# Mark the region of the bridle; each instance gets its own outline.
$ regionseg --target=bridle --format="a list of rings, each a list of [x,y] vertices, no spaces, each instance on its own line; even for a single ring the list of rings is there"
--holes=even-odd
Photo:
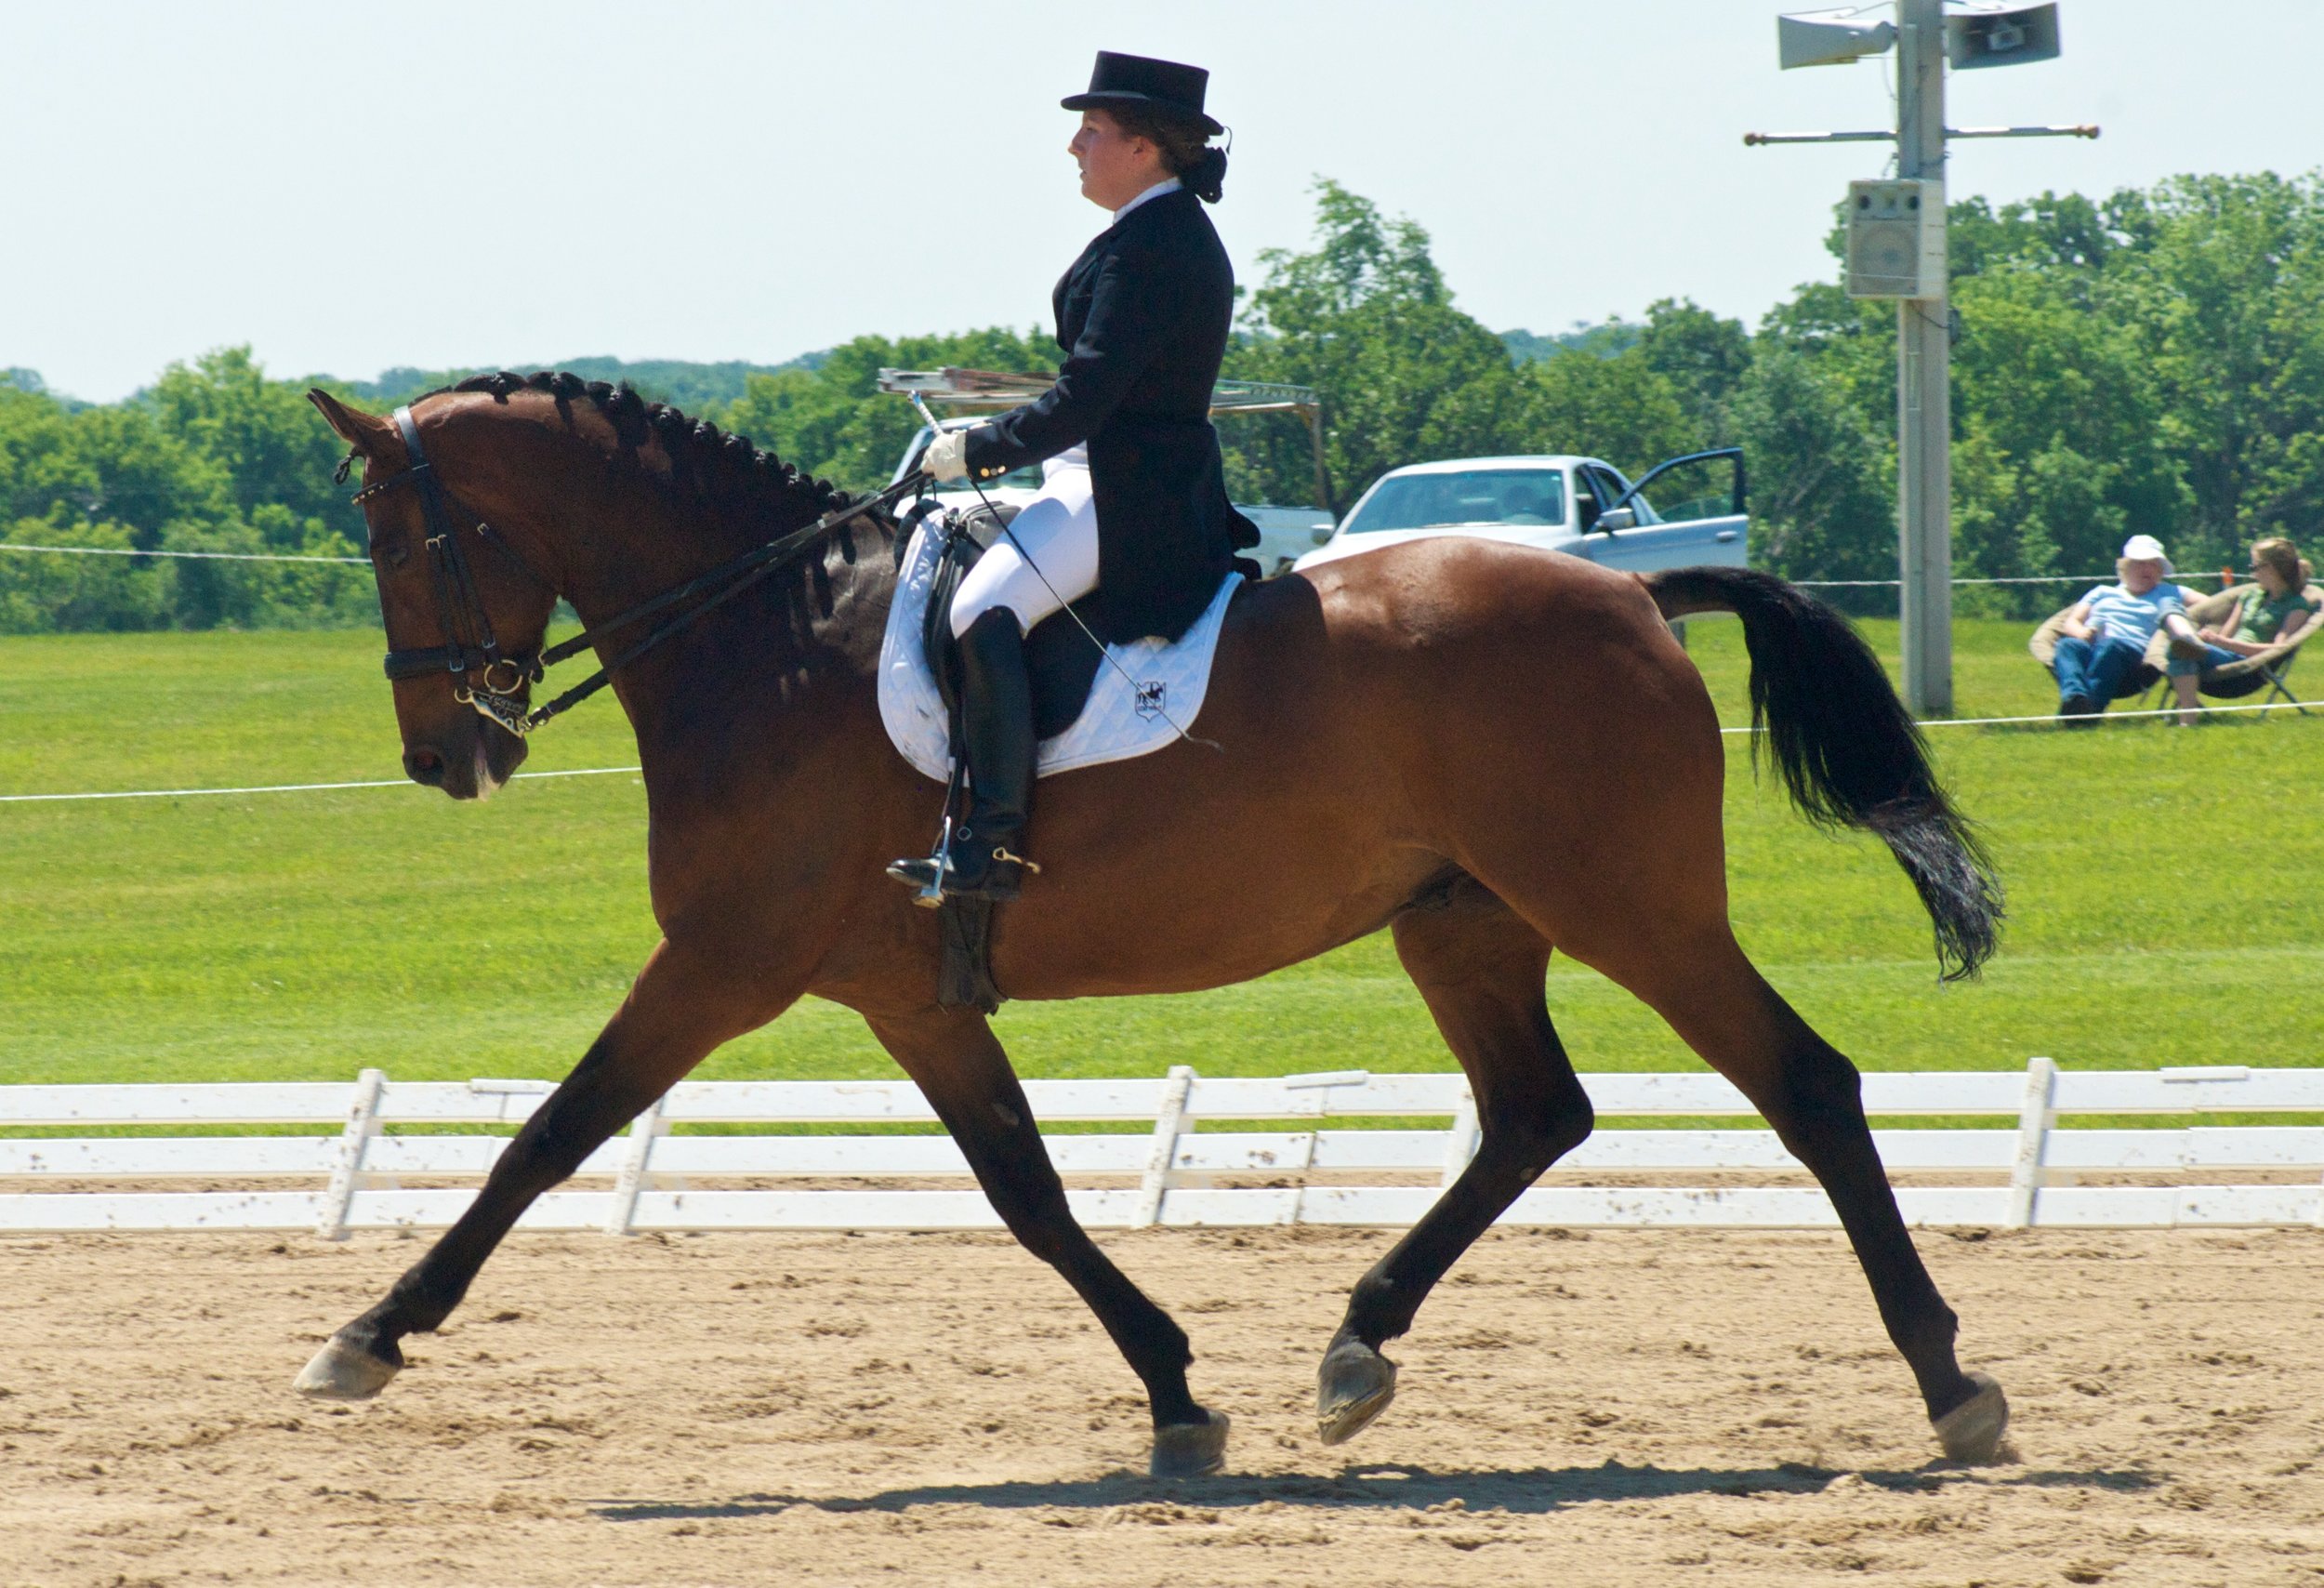
[[[407,483],[417,491],[425,526],[425,549],[445,644],[417,649],[396,649],[391,635],[384,662],[385,676],[391,682],[445,673],[453,675],[455,698],[522,736],[535,725],[518,694],[526,684],[543,682],[548,663],[544,654],[503,654],[459,537],[448,519],[446,492],[424,449],[411,408],[396,407],[393,417],[406,449],[406,468],[357,492],[352,499],[358,506]],[[537,587],[555,597],[556,586],[536,572],[480,516],[474,533]]]
[[[444,644],[399,650],[390,633],[383,668],[390,682],[443,674],[452,677],[455,698],[521,738],[604,687],[614,671],[764,577],[821,545],[839,527],[919,490],[926,477],[916,470],[874,496],[825,514],[815,522],[742,554],[550,647],[531,653],[502,651],[448,509],[459,505],[427,457],[409,404],[392,415],[408,454],[405,468],[358,491],[351,499],[360,506],[395,487],[411,484],[418,494],[426,534],[425,546]],[[593,676],[543,706],[529,709],[520,692],[545,680],[548,669],[590,648],[607,634],[699,597],[704,598],[655,627],[645,638],[601,667]],[[537,588],[554,597],[561,593],[552,581],[542,576],[480,515],[472,532]],[[352,454],[337,475],[343,483]]]

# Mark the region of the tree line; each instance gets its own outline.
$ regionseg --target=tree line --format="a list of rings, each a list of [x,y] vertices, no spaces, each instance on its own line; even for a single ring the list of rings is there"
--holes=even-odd
[[[2179,178],[2095,200],[2069,194],[1998,206],[1974,197],[1951,206],[1955,568],[1961,576],[2023,576],[2103,570],[2129,533],[2161,536],[2184,570],[2233,564],[2249,539],[2276,533],[2314,543],[2324,530],[2324,180],[2264,175]],[[1315,386],[1323,394],[1332,506],[1341,511],[1387,468],[1433,457],[1567,451],[1599,455],[1633,473],[1682,451],[1740,444],[1751,468],[1754,562],[1795,579],[1895,576],[1895,306],[1850,300],[1836,281],[1806,284],[1751,327],[1680,299],[1564,337],[1493,332],[1458,305],[1421,226],[1325,180],[1309,248],[1269,251],[1243,296],[1224,374]],[[244,348],[171,366],[152,388],[119,404],[73,404],[19,370],[0,379],[0,540],[115,548],[360,555],[363,523],[331,479],[339,448],[302,397],[311,382],[379,408],[467,372],[396,371],[376,383],[271,379]],[[667,365],[638,381],[649,395],[696,402],[702,416],[851,489],[884,483],[918,421],[908,404],[873,390],[880,366],[1051,369],[1058,352],[1043,329],[1032,327],[905,338],[866,336],[786,366]],[[352,565],[0,554],[0,632],[351,624],[376,620],[367,570]],[[1294,420],[1249,417],[1222,425],[1232,492],[1241,500],[1309,503],[1314,495],[1308,437]],[[1965,595],[1962,611],[2032,613],[2063,590]]]

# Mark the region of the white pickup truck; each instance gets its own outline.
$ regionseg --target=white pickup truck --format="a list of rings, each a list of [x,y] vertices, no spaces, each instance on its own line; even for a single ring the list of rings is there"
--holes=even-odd
[[[1746,564],[1749,534],[1741,449],[1723,448],[1668,459],[1633,484],[1618,469],[1597,458],[1566,455],[1480,457],[1416,464],[1392,470],[1375,481],[1327,542],[1297,559],[1301,570],[1407,540],[1451,534],[1531,545],[1638,572],[1685,566]],[[1665,509],[1657,512],[1644,489],[1665,480]],[[1714,477],[1723,464],[1730,474],[1723,488]]]
[[[880,370],[878,383],[881,391],[919,394],[925,401],[960,410],[938,419],[944,430],[973,428],[987,414],[1013,407],[1039,396],[1050,384],[1047,377],[947,368],[940,371]],[[1283,571],[1329,538],[1335,523],[1327,507],[1236,503],[1237,508],[1261,532],[1260,545],[1247,552],[1270,576]],[[1288,412],[1304,419],[1316,452],[1315,479],[1318,497],[1328,498],[1320,449],[1320,404],[1311,388],[1221,379],[1214,391],[1212,417]],[[1042,488],[1042,470],[1034,467],[1015,470],[984,484],[984,495],[996,503],[1023,507]],[[925,425],[911,439],[892,478],[899,481],[913,470],[934,437]],[[947,507],[973,508],[978,499],[973,489],[932,492]]]

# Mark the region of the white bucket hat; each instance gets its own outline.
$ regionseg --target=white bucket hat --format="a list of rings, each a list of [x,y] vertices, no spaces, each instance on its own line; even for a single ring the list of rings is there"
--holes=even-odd
[[[2169,559],[2161,542],[2152,535],[2139,534],[2132,536],[2124,543],[2120,555],[2124,560],[2160,562],[2165,576],[2175,575],[2175,569]]]

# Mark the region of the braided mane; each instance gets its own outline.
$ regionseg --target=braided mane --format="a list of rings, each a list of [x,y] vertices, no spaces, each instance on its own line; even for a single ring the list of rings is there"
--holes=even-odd
[[[563,402],[586,398],[610,421],[622,445],[635,447],[658,439],[669,458],[675,485],[691,483],[700,491],[725,483],[745,485],[786,508],[812,507],[816,513],[852,505],[858,499],[826,480],[807,475],[742,435],[724,433],[709,421],[693,419],[673,405],[648,403],[627,382],[587,381],[573,373],[541,371],[527,375],[505,371],[468,377],[440,391],[487,394],[503,403],[519,390],[541,391]]]

